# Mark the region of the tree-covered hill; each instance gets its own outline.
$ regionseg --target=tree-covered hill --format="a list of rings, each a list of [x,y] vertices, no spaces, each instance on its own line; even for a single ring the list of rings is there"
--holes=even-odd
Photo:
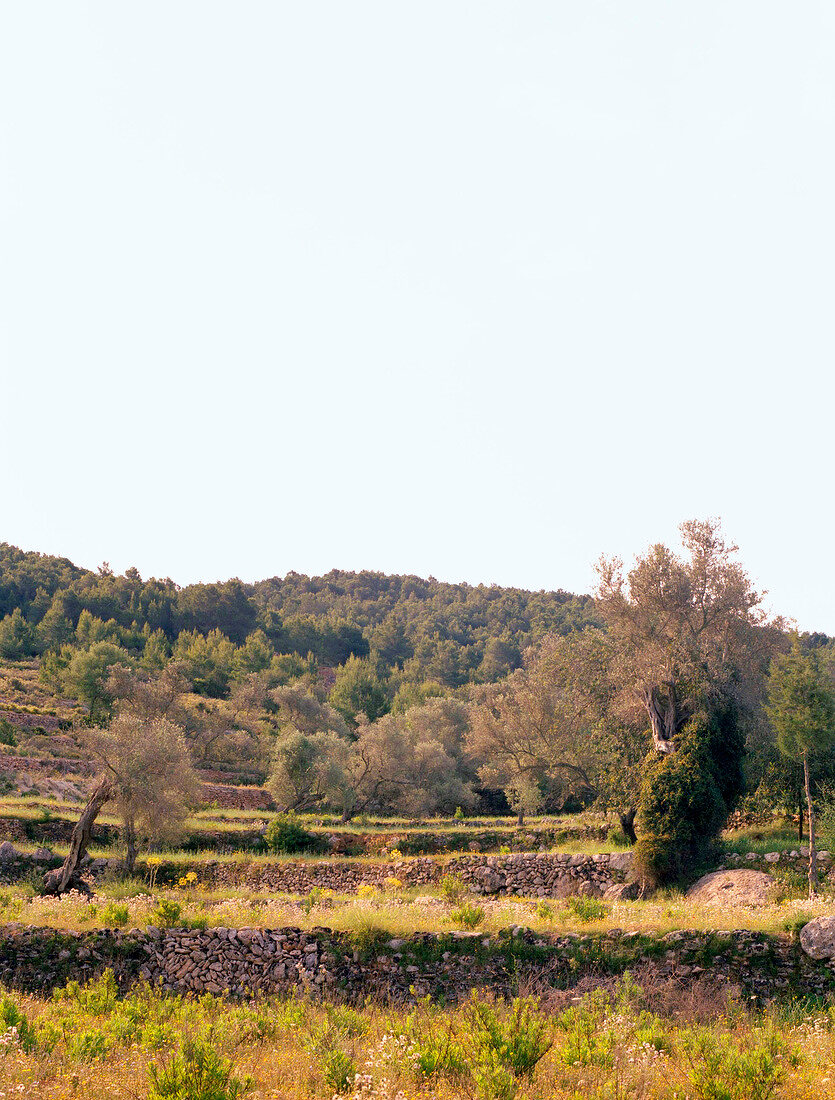
[[[496,586],[453,584],[418,577],[333,571],[320,578],[293,573],[247,585],[238,579],[179,587],[171,579],[143,579],[135,568],[116,576],[105,563],[96,572],[75,566],[69,559],[25,551],[0,543],[0,656],[11,659],[43,655],[108,643],[139,659],[153,654],[186,656],[210,636],[215,649],[228,641],[233,649],[248,649],[242,666],[268,661],[275,655],[311,656],[319,667],[339,667],[353,657],[371,660],[382,679],[395,672],[399,685],[433,682],[449,690],[473,682],[494,681],[519,665],[524,648],[548,632],[567,633],[596,621],[593,599],[558,590],[533,592]]]

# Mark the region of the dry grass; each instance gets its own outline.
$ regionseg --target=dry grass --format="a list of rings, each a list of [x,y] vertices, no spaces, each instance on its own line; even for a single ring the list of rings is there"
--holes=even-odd
[[[0,1060],[0,1094],[54,1100],[93,1096],[98,1100],[136,1100],[148,1096],[148,1067],[168,1060],[186,1036],[201,1038],[232,1064],[237,1077],[252,1077],[251,1100],[328,1100],[337,1090],[326,1074],[332,1052],[338,1052],[358,1075],[342,1095],[357,1100],[451,1100],[462,1097],[502,1100],[745,1100],[835,1099],[835,1044],[830,1013],[804,1014],[792,1019],[778,1013],[750,1016],[719,990],[702,991],[697,1001],[661,995],[657,984],[643,989],[633,982],[565,1000],[529,998],[520,1013],[485,996],[454,1010],[423,1003],[409,1009],[368,1005],[358,1011],[278,998],[231,1005],[218,998],[163,998],[149,993],[92,1007],[77,995],[58,1000],[19,996],[14,998],[39,1037],[29,1054],[7,1032]],[[538,1031],[540,1058],[511,1059],[509,1053],[520,1038],[529,1042]],[[495,1021],[508,1046],[497,1048],[479,1024],[479,1015]]]
[[[395,888],[385,892],[366,886],[351,894],[316,889],[306,896],[242,889],[217,891],[201,888],[199,878],[173,889],[151,888],[146,879],[101,884],[95,897],[88,899],[74,893],[58,898],[37,896],[29,886],[0,888],[0,922],[18,921],[30,925],[75,930],[92,929],[109,925],[107,905],[113,901],[127,907],[127,927],[142,927],[151,922],[151,913],[162,897],[181,904],[183,919],[226,927],[330,927],[348,932],[369,921],[394,937],[457,927],[455,902],[444,902],[437,887]],[[489,935],[516,924],[547,933],[626,931],[662,934],[682,928],[694,930],[743,929],[776,934],[796,925],[799,918],[831,915],[835,899],[822,896],[811,902],[802,898],[788,898],[759,908],[714,906],[693,902],[680,894],[674,893],[648,901],[626,901],[600,905],[602,917],[578,909],[576,901],[517,897],[471,898],[485,913],[477,929]]]

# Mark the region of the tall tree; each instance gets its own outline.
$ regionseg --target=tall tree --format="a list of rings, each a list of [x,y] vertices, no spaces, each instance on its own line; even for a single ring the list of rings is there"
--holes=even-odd
[[[759,689],[775,644],[775,623],[769,624],[761,607],[762,594],[756,591],[735,556],[738,547],[724,542],[718,520],[691,521],[679,525],[687,557],[682,559],[663,545],[654,545],[625,576],[620,559],[600,559],[598,601],[615,653],[611,671],[624,710],[642,709],[648,721],[654,749],[661,754],[674,753],[682,727],[704,704],[730,693],[744,705]]]
[[[796,641],[790,653],[779,656],[773,661],[767,684],[768,702],[765,710],[775,730],[780,751],[790,759],[802,762],[809,828],[809,867],[808,874],[810,898],[817,893],[818,886],[814,806],[810,773],[810,757],[832,746],[835,741],[835,693],[817,652],[802,652]]]
[[[371,722],[387,713],[390,709],[390,703],[384,686],[370,660],[351,656],[338,670],[334,686],[330,694],[329,700],[332,707],[344,716],[346,721],[356,726],[360,715]]]
[[[737,548],[724,540],[718,521],[689,521],[679,526],[686,556],[680,557],[659,543],[640,558],[625,577],[620,560],[603,558],[599,564],[599,603],[613,653],[609,668],[615,706],[627,719],[642,716],[649,727],[652,747],[639,797],[635,868],[647,884],[660,885],[682,879],[701,864],[743,788],[742,761],[747,726],[762,700],[767,663],[782,639],[777,623],[769,623],[761,607],[762,598],[735,557]]]

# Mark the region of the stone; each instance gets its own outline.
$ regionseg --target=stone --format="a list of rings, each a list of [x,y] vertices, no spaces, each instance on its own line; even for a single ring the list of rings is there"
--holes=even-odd
[[[0,845],[0,862],[9,862],[20,858],[20,853],[10,841],[3,841]]]
[[[475,874],[475,878],[482,891],[487,894],[497,893],[505,884],[504,876],[497,871],[488,867],[478,869]]]
[[[638,898],[640,894],[640,884],[637,882],[628,882],[624,883],[614,883],[605,890],[603,896],[605,900],[614,901],[629,900],[633,900]]]
[[[775,863],[779,862],[780,858],[780,852],[776,851],[774,852],[770,852],[765,854],[764,859],[767,863]]]
[[[608,863],[611,870],[626,873],[631,869],[632,861],[632,852],[621,852],[617,853],[610,853]]]
[[[741,869],[714,872],[704,876],[691,886],[685,895],[688,899],[711,905],[734,906],[760,906],[768,903],[772,897],[775,885],[775,879],[765,872]]]
[[[804,926],[800,932],[800,943],[804,952],[815,960],[826,960],[835,958],[835,916],[815,918]]]
[[[41,847],[32,852],[31,859],[36,862],[51,862],[54,857],[52,852],[47,848]]]

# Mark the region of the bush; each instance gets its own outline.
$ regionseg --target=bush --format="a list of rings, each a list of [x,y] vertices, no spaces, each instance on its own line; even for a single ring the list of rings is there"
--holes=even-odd
[[[571,913],[582,923],[586,923],[602,919],[610,913],[610,908],[605,902],[598,898],[587,896],[569,897],[566,902],[566,909]]]
[[[455,904],[461,901],[468,891],[466,884],[460,875],[454,873],[450,873],[443,876],[440,882],[441,894],[444,900],[451,904]]]
[[[682,882],[708,862],[717,837],[742,789],[741,762],[743,743],[733,708],[717,708],[712,712],[699,711],[686,725],[678,741],[677,751],[663,757],[653,753],[647,760],[646,775],[641,790],[637,821],[638,841],[634,849],[633,868],[643,881],[655,887]]]
[[[12,1028],[16,1029],[18,1041],[25,1053],[31,1053],[36,1047],[36,1036],[26,1017],[20,1010],[15,1002],[4,994],[0,999],[0,1024],[4,1031]]]
[[[684,1054],[688,1064],[687,1074],[692,1096],[698,1100],[770,1100],[786,1075],[781,1063],[793,1058],[784,1040],[772,1033],[742,1050],[730,1036],[715,1033],[713,1029],[701,1028],[686,1034],[682,1044]]]
[[[155,925],[162,928],[168,928],[174,926],[179,922],[183,908],[177,903],[167,899],[160,900],[152,912],[152,920]]]
[[[18,742],[14,726],[5,718],[0,717],[0,744],[12,747],[17,746]]]
[[[485,911],[482,907],[474,905],[465,900],[460,906],[450,912],[450,920],[463,926],[469,929],[473,929],[479,925],[483,920],[485,915]]]
[[[57,1002],[68,1001],[73,1003],[86,1014],[94,1016],[105,1016],[114,1010],[118,996],[118,986],[112,969],[107,968],[101,976],[83,985],[75,980],[69,981],[64,988],[56,989],[53,993],[53,1000]]]
[[[548,1034],[547,1019],[538,1012],[538,1002],[530,998],[517,998],[513,1000],[510,1012],[500,1015],[495,1005],[473,993],[467,1007],[466,1016],[472,1043],[480,1061],[490,1064],[494,1061],[492,1054],[502,1067],[519,1077],[530,1076],[538,1063],[551,1048],[552,1042]]]
[[[614,1035],[603,1026],[610,1009],[610,999],[603,990],[599,989],[584,997],[580,1003],[565,1010],[557,1018],[556,1024],[565,1034],[565,1039],[558,1052],[558,1058],[566,1067],[597,1065],[609,1068],[613,1064],[614,1052]]]
[[[103,923],[107,927],[123,927],[128,924],[129,915],[127,905],[118,904],[114,902],[110,902],[100,911],[100,917]]]
[[[268,849],[273,852],[289,854],[316,850],[321,846],[317,837],[302,827],[295,814],[289,812],[277,815],[269,824],[264,834],[264,841]]]
[[[147,1100],[237,1100],[252,1089],[251,1079],[241,1080],[234,1076],[232,1063],[227,1059],[223,1058],[205,1041],[186,1040],[183,1044],[181,1051],[159,1069],[153,1065],[148,1069],[151,1085]]]
[[[104,1031],[96,1029],[89,1029],[76,1032],[68,1042],[67,1051],[70,1058],[81,1061],[91,1061],[105,1058],[110,1053],[114,1046],[114,1039]]]
[[[380,947],[389,937],[389,933],[369,917],[359,917],[353,928],[348,932],[346,937],[352,948],[365,957]]]

